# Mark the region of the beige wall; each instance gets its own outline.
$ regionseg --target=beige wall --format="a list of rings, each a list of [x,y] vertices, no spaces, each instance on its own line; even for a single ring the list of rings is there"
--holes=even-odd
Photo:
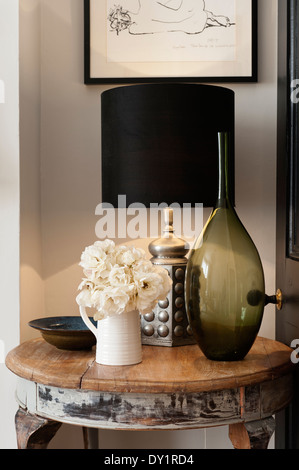
[[[4,357],[8,351],[18,345],[19,341],[19,217],[20,208],[19,179],[19,65],[18,60],[19,56],[18,31],[19,24],[18,17],[18,0],[0,0],[0,80],[4,88],[0,102],[0,127],[1,131],[0,148],[0,218],[1,222],[0,239],[0,296],[1,300],[0,325],[0,449],[14,448],[16,444],[14,425],[14,417],[17,407],[13,392],[16,386],[16,377],[5,368]]]
[[[21,256],[21,341],[39,335],[26,325],[29,320],[45,315],[73,315],[78,313],[75,297],[82,273],[78,263],[82,249],[96,239],[95,226],[98,219],[94,210],[101,201],[101,134],[100,95],[108,86],[84,86],[83,80],[83,0],[20,0],[23,45],[21,59],[23,77],[21,107],[21,187],[22,191]],[[238,213],[258,247],[265,270],[267,293],[272,294],[275,290],[275,183],[276,147],[276,102],[277,0],[263,0],[259,5],[259,82],[255,84],[226,84],[236,92],[236,201]],[[163,448],[196,446],[204,448],[230,447],[226,428],[216,430],[169,433],[130,433],[102,432],[100,436],[103,447],[142,447],[159,445]],[[82,445],[80,430],[63,426],[51,445],[76,447]],[[274,338],[274,309],[267,306],[260,334]]]
[[[20,147],[21,157],[20,166],[21,180],[20,185],[21,203],[20,217],[21,229],[20,243],[21,271],[20,298],[21,302],[21,338],[28,339],[29,328],[26,323],[31,319],[42,317],[44,313],[44,283],[42,271],[41,205],[41,188],[40,167],[41,145],[41,98],[40,75],[40,0],[20,0],[20,135]]]

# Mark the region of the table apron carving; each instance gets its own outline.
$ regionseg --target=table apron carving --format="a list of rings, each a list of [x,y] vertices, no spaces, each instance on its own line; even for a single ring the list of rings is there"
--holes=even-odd
[[[103,392],[97,391],[59,388],[32,382],[19,378],[17,392],[17,397],[19,404],[33,414],[61,422],[104,429],[141,430],[168,430],[197,428],[247,422],[263,419],[271,416],[290,402],[290,391],[292,387],[292,375],[288,374],[279,378],[256,385],[224,390],[195,393],[166,393],[160,394]]]

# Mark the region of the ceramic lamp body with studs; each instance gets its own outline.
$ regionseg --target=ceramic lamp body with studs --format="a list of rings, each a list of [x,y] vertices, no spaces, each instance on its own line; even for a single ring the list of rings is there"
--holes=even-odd
[[[168,294],[167,298],[159,301],[153,311],[145,315],[141,316],[141,330],[142,344],[148,345],[167,346],[169,347],[196,343],[189,325],[185,308],[185,296],[184,292],[185,272],[187,263],[187,259],[185,256],[190,249],[184,240],[175,237],[173,227],[173,210],[167,207],[164,211],[165,227],[163,237],[152,242],[149,246],[149,251],[153,256],[152,263],[162,266],[167,270],[173,282],[171,291]]]

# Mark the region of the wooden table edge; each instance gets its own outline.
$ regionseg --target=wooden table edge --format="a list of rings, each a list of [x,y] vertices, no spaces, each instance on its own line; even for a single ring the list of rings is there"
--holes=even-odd
[[[277,367],[269,366],[269,369],[260,371],[256,373],[245,374],[237,377],[230,377],[226,379],[222,377],[219,379],[215,378],[204,381],[174,381],[167,383],[149,379],[132,383],[126,379],[115,378],[114,380],[102,378],[98,380],[94,377],[88,377],[88,373],[92,367],[102,367],[95,363],[95,359],[93,358],[86,362],[86,367],[79,378],[71,376],[64,378],[63,388],[68,389],[103,391],[129,393],[170,393],[200,393],[208,390],[213,391],[251,386],[270,381],[293,372],[294,364],[290,361]],[[21,366],[12,360],[14,353],[21,345],[19,345],[7,354],[5,363],[7,368],[16,375],[22,378],[41,384],[57,387],[61,387],[61,380],[50,378],[48,379],[42,374],[29,368],[19,367]],[[284,345],[284,352],[288,351],[291,353],[291,349]],[[22,343],[23,346],[27,343],[34,341],[41,341],[37,339]],[[119,366],[114,369],[117,370]]]

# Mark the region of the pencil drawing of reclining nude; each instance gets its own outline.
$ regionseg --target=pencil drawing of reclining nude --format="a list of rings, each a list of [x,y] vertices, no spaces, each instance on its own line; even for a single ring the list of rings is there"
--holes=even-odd
[[[111,28],[118,33],[127,28],[130,34],[146,34],[164,32],[184,32],[188,34],[197,34],[202,32],[206,27],[217,26],[227,27],[233,25],[227,16],[221,15],[216,15],[205,9],[205,0],[199,0],[121,0],[122,5],[115,6],[110,12],[108,18]]]

